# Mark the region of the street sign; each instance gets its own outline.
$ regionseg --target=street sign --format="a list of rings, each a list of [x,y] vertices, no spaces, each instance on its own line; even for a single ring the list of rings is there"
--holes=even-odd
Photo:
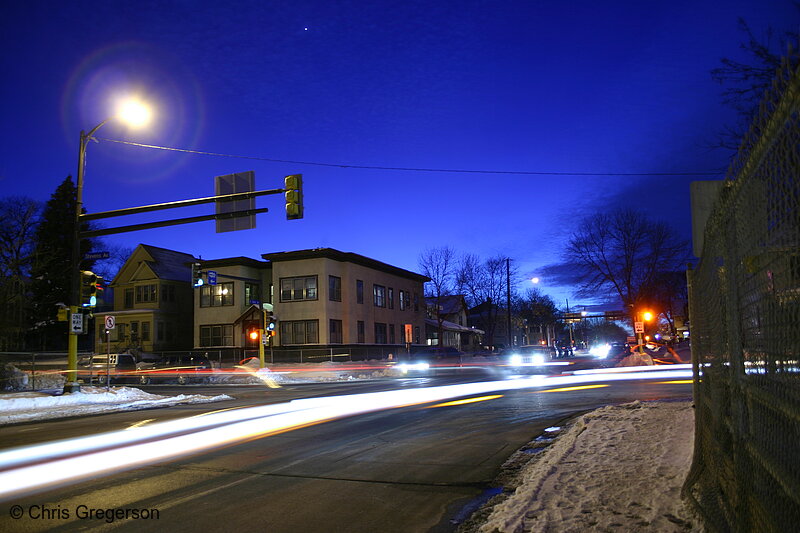
[[[213,286],[217,284],[217,272],[212,270],[208,270],[207,273],[207,278],[208,284]]]
[[[84,259],[87,260],[91,260],[106,259],[110,257],[110,253],[107,251],[103,251],[101,252],[97,252],[87,253],[84,255]]]
[[[84,333],[84,315],[81,313],[72,313],[71,318],[71,333],[80,334]]]
[[[639,321],[635,322],[635,333],[644,333],[644,322],[640,322]]]
[[[268,343],[268,335],[266,334],[262,334],[261,339],[261,344],[263,345],[267,345]]]
[[[254,191],[254,170],[215,177],[215,192],[217,196]],[[216,220],[216,232],[218,233],[256,228],[255,214],[251,215]],[[217,215],[255,209],[255,197],[241,200],[227,201],[216,201],[216,211]]]
[[[105,316],[105,327],[108,331],[109,330],[115,329],[115,317],[110,315],[106,315],[108,316]]]

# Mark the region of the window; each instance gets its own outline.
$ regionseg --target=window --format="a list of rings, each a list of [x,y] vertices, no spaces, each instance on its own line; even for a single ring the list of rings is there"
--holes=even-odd
[[[329,300],[334,301],[341,301],[341,278],[334,276],[329,276]]]
[[[361,280],[356,280],[356,287],[357,303],[359,304],[363,304],[364,298],[364,288],[363,281]]]
[[[175,302],[175,286],[171,285],[161,284],[161,298],[163,302]]]
[[[360,343],[364,343],[365,341],[365,325],[364,321],[357,321],[357,342]]]
[[[389,324],[388,327],[388,332],[389,336],[388,341],[389,344],[395,344],[395,339],[396,341],[395,334],[395,325],[393,324]]]
[[[386,335],[387,333],[387,325],[384,323],[374,323],[375,335],[375,344],[387,344],[387,339]]]
[[[163,321],[160,321],[156,322],[156,340],[159,341],[163,341],[165,337],[164,332],[165,334],[165,324]]]
[[[209,285],[205,285],[200,288],[200,307],[234,306],[233,282],[228,282],[218,284],[213,286]]]
[[[142,303],[157,302],[157,285],[153,284],[148,285],[140,285],[135,287],[136,293],[136,303]]]
[[[420,330],[419,326],[415,326],[414,329],[415,344],[420,344]]]
[[[245,282],[244,287],[244,301],[248,304],[257,305],[261,303],[260,291],[260,287],[258,284],[250,283]]]
[[[281,286],[281,301],[284,302],[308,300],[317,300],[317,276],[307,276],[305,277],[281,278],[280,282]]]
[[[378,285],[373,285],[373,289],[374,305],[377,307],[386,307],[385,297],[385,293],[386,287]]]
[[[338,320],[330,319],[330,328],[329,343],[342,343],[342,321]]]
[[[394,293],[393,288],[389,287],[387,290],[387,303],[388,309],[393,309],[394,307]]]
[[[280,323],[281,341],[281,345],[298,344],[314,344],[318,343],[318,320],[301,320],[299,321],[283,321]]]
[[[143,322],[141,323],[142,331],[141,337],[142,341],[149,341],[150,339],[150,322]]]
[[[410,294],[408,291],[400,290],[399,293],[399,310],[405,310],[410,309]]]
[[[414,312],[419,312],[419,298],[418,293],[415,292],[413,295],[414,301]]]
[[[124,294],[124,309],[132,309],[134,305],[134,290],[131,288],[125,289]]]
[[[130,327],[130,339],[132,343],[135,343],[139,341],[139,322],[131,322]]]
[[[222,325],[214,325],[200,326],[200,346],[204,347],[219,346],[233,346],[233,326],[229,324],[224,324]]]

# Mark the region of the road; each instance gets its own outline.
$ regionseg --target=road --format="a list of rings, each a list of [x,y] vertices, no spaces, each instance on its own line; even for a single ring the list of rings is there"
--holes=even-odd
[[[560,391],[554,387],[510,390],[479,397],[484,400],[455,405],[432,402],[338,419],[173,460],[117,473],[0,504],[0,530],[28,531],[90,529],[180,530],[343,531],[453,531],[452,519],[487,488],[504,461],[516,450],[567,417],[604,405],[642,399],[691,397],[691,385],[652,381],[599,383],[597,388]],[[20,425],[0,429],[0,447],[5,448],[183,418],[217,410],[286,402],[298,398],[317,398],[478,382],[488,377],[477,371],[396,380],[287,386],[280,388],[199,386],[195,387],[152,386],[150,390],[165,394],[190,391],[210,395],[225,393],[237,399],[217,404],[183,406]],[[108,521],[75,516],[85,508],[94,509],[157,509],[158,519]],[[26,515],[17,521],[8,517],[11,505],[21,505]]]

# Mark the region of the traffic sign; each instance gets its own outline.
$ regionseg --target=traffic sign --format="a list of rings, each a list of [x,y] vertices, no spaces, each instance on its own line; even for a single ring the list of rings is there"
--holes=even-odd
[[[90,260],[107,259],[110,257],[110,253],[107,251],[103,251],[101,252],[93,252],[84,254],[84,260]]]
[[[84,315],[81,313],[72,313],[71,318],[71,332],[76,334],[80,334],[84,333]]]
[[[635,321],[635,333],[644,333],[644,322],[637,321],[636,323]]]
[[[108,331],[109,330],[115,329],[115,316],[114,316],[109,315],[105,316],[105,327]]]
[[[212,270],[208,270],[207,273],[207,280],[209,285],[216,285],[217,283],[217,272]]]

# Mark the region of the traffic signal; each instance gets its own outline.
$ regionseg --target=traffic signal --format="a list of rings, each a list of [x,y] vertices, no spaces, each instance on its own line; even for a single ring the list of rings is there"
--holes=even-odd
[[[249,329],[248,337],[249,337],[251,341],[258,341],[259,337],[259,330],[254,328]]]
[[[90,271],[81,271],[81,307],[95,307],[97,302],[97,298],[98,282],[103,279]]]
[[[274,335],[274,331],[276,326],[277,319],[271,312],[267,314],[266,321],[265,329],[270,335]]]
[[[199,263],[192,263],[192,281],[193,287],[199,287],[203,285],[204,281],[202,277],[201,264]]]
[[[303,218],[303,203],[302,180],[302,174],[289,175],[285,177],[285,196],[286,202],[285,207],[287,220],[299,219]]]

